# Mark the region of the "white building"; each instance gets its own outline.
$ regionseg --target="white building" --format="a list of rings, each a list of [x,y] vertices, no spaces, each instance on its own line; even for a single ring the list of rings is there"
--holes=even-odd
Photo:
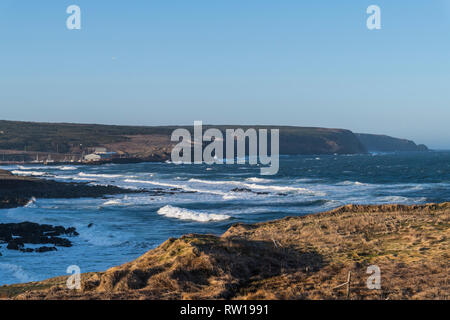
[[[91,162],[92,161],[100,161],[102,157],[100,155],[93,153],[94,154],[89,154],[85,156],[84,155],[84,160],[87,161]]]

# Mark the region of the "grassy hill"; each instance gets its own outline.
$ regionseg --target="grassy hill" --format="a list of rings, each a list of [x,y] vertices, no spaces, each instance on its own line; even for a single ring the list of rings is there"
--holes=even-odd
[[[92,147],[105,146],[114,151],[128,154],[135,157],[145,157],[150,153],[167,152],[171,145],[169,136],[178,126],[162,126],[156,127],[134,126],[121,126],[90,124],[45,123],[7,121],[0,121],[0,150],[11,150],[25,152],[69,153],[74,154],[80,153],[87,148]],[[365,153],[366,149],[350,130],[318,128],[296,127],[283,126],[279,127],[269,126],[213,126],[221,130],[243,128],[280,128],[280,154],[346,154]],[[193,132],[192,126],[185,127]],[[204,126],[205,130],[212,126]]]

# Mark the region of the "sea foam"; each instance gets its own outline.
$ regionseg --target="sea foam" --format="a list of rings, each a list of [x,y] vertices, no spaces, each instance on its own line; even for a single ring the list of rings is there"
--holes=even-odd
[[[221,214],[209,214],[186,209],[167,205],[158,210],[157,213],[170,218],[174,218],[182,220],[191,220],[200,222],[221,221],[226,220],[231,218],[230,216]]]
[[[45,172],[29,171],[23,171],[15,170],[11,172],[13,173],[12,174],[23,176],[40,176],[49,175]]]

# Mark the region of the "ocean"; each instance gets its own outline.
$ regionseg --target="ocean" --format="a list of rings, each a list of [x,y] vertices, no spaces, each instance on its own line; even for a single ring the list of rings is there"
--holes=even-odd
[[[112,196],[103,198],[63,199],[39,199],[22,208],[0,210],[0,223],[14,223],[26,221],[76,228],[80,235],[70,238],[74,247],[66,248],[58,247],[58,251],[43,253],[24,253],[6,249],[5,244],[0,247],[0,285],[41,280],[56,276],[65,275],[69,266],[76,265],[84,272],[100,271],[133,260],[168,239],[190,233],[207,233],[220,235],[236,222],[253,223],[277,219],[288,216],[300,216],[329,210],[347,204],[385,204],[390,203],[413,204],[450,201],[450,151],[417,153],[374,153],[366,155],[281,156],[279,173],[275,176],[260,176],[260,167],[247,165],[177,165],[169,163],[116,164],[97,166],[67,165],[60,166],[18,165],[0,167],[19,175],[30,175],[63,181],[119,186],[126,188],[170,191],[162,195],[134,194]]]

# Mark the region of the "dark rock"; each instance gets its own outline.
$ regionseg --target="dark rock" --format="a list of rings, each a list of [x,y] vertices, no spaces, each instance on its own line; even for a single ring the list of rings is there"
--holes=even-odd
[[[268,192],[256,192],[250,189],[246,188],[235,188],[231,190],[231,192],[235,192],[248,193],[253,193],[259,195],[267,195],[270,193]]]
[[[246,188],[235,188],[230,191],[232,192],[244,192],[250,193],[254,192],[250,189]]]
[[[147,190],[137,190],[125,189],[118,187],[109,185],[109,186],[90,185],[86,183],[77,183],[59,182],[51,180],[34,178],[35,177],[23,177],[15,176],[6,170],[0,173],[0,209],[5,208],[13,208],[26,205],[33,197],[38,198],[65,198],[69,199],[86,197],[93,198],[100,198],[106,195],[126,194],[135,193],[143,193]]]
[[[44,247],[46,246],[35,249],[36,252],[42,253],[52,251],[57,251],[57,248],[55,247]]]
[[[71,227],[67,228],[67,229],[61,226],[41,225],[36,223],[26,222],[20,223],[0,224],[0,242],[8,242],[7,249],[12,250],[19,250],[23,252],[34,252],[24,248],[24,244],[53,244],[54,246],[71,247],[73,243],[68,239],[60,237],[65,236],[71,237],[79,235],[75,228]],[[42,249],[41,251],[35,250],[37,252],[55,251],[53,249]],[[52,247],[45,247],[48,248],[54,248]]]
[[[23,248],[25,243],[14,240],[12,240],[8,242],[7,249],[12,250],[19,250]]]

